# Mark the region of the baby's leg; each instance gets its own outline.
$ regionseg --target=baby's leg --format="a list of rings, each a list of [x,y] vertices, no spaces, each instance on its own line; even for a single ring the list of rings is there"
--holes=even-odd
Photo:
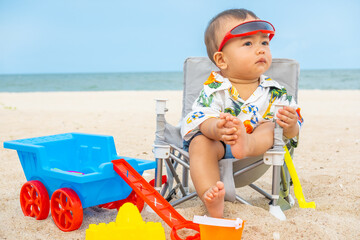
[[[203,201],[208,212],[211,217],[223,217],[225,191],[223,183],[220,180],[220,176],[218,162],[224,155],[224,149],[223,144],[218,141],[212,140],[202,135],[197,136],[191,141],[189,149],[190,161],[190,171],[192,180],[199,197]]]
[[[243,124],[240,120],[236,119],[232,121],[238,129],[237,133],[238,137],[234,145],[231,145],[231,149],[232,153],[235,158],[241,159],[246,157],[257,156],[264,154],[273,144],[274,124],[270,122],[263,123],[258,126],[251,134],[247,134],[245,128]]]

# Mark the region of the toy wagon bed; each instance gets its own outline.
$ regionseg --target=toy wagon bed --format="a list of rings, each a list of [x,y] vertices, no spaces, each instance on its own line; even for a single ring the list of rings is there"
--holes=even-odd
[[[24,139],[4,142],[4,148],[16,149],[27,181],[20,190],[20,202],[22,210],[25,216],[33,217],[39,220],[47,218],[50,210],[55,224],[63,231],[71,231],[77,229],[81,226],[83,218],[83,208],[104,204],[109,207],[109,203],[115,202],[115,208],[127,201],[133,202],[141,210],[144,203],[142,199],[137,197],[130,187],[114,170],[111,161],[123,157],[141,176],[144,171],[155,167],[155,162],[146,160],[117,156],[113,136],[96,135],[76,133],[67,133],[56,135]]]

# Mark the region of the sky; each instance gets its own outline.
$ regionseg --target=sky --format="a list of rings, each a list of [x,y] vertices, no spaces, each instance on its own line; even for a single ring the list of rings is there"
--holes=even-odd
[[[360,68],[360,0],[305,0],[299,1],[277,0],[245,0],[183,0],[179,1],[169,0],[60,0],[0,0],[0,74],[53,73],[131,72],[181,71],[185,59],[190,56],[206,56],[206,50],[203,39],[204,31],[210,19],[223,10],[234,8],[245,8],[251,10],[259,17],[272,23],[276,29],[276,33],[270,45],[273,58],[295,58],[300,64],[301,69],[349,69]]]

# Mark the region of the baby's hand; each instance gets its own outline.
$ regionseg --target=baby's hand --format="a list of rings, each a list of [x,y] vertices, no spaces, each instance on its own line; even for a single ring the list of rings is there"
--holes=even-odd
[[[228,113],[221,113],[220,116],[219,126],[218,127],[222,128],[221,131],[221,139],[225,144],[229,144],[230,145],[234,144],[238,137],[237,133],[241,126],[240,124],[242,124],[240,120],[236,117]]]
[[[219,118],[221,119],[225,119],[226,120],[228,118],[235,117],[233,116],[229,113],[222,113],[221,111]]]
[[[229,128],[234,127],[231,125],[236,125],[240,123],[240,120],[236,117],[228,113],[221,113],[220,115],[220,119],[222,119],[226,121],[226,123],[225,127]]]
[[[283,129],[283,133],[285,137],[290,138],[297,136],[298,132],[299,131],[297,122],[298,118],[296,111],[296,110],[291,107],[287,106],[286,105],[283,109],[279,109],[277,116],[278,117],[277,122]]]

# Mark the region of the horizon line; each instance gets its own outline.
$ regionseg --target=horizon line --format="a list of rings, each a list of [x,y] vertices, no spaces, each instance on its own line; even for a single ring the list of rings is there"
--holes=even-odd
[[[158,73],[181,73],[184,71],[180,70],[171,70],[167,71],[163,70],[155,71],[143,71],[139,70],[141,71],[107,71],[109,72],[104,71],[94,72],[90,71],[86,72],[36,72],[30,73],[32,72],[18,73],[0,73],[0,76],[13,75],[54,75],[71,74],[75,74],[73,75],[80,74],[131,74],[136,73],[149,74]],[[359,68],[307,68],[301,69],[300,67],[300,71],[319,71],[340,70],[360,70],[360,66]]]

